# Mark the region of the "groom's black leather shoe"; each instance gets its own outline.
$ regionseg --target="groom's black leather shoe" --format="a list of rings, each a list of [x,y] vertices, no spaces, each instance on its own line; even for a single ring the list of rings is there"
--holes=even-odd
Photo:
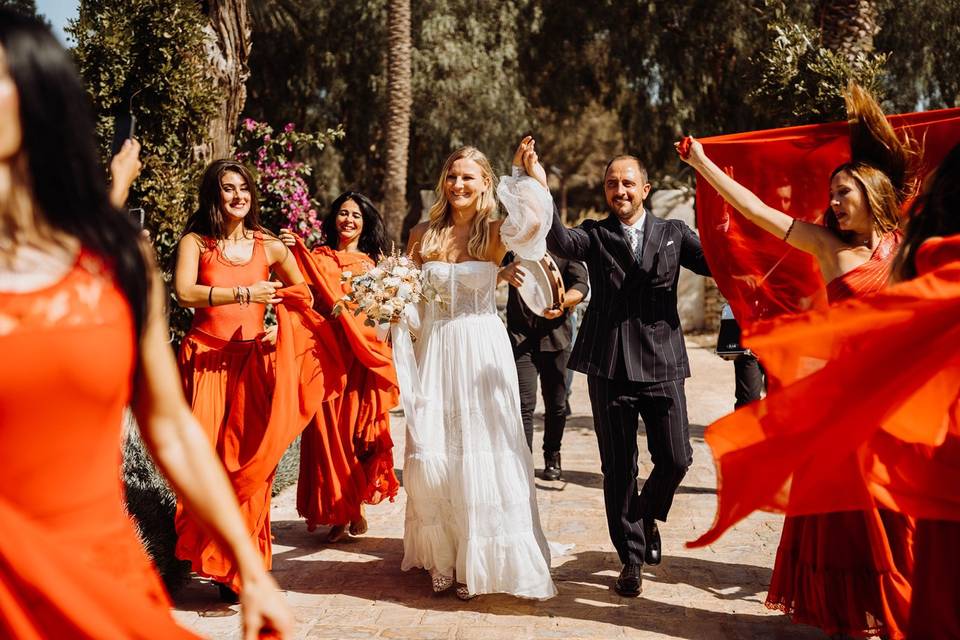
[[[662,559],[661,548],[661,540],[657,524],[655,520],[651,518],[650,520],[644,519],[643,522],[645,542],[645,562],[650,565],[659,565]]]
[[[621,597],[638,597],[642,591],[642,575],[641,573],[642,565],[635,563],[629,563],[624,565],[619,577],[616,582],[614,589]]]

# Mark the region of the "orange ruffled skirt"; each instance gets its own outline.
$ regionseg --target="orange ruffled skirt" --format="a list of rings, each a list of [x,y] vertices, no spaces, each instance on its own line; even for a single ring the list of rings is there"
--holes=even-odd
[[[873,510],[786,517],[766,603],[767,607],[783,611],[791,616],[794,622],[816,626],[829,635],[844,634],[855,637],[882,635],[892,640],[903,638],[909,614],[911,589],[909,579],[912,571],[914,522],[910,517],[887,510]]]

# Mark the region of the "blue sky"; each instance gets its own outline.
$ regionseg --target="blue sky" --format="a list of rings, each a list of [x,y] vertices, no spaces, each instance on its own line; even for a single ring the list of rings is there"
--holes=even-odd
[[[66,27],[68,20],[76,17],[79,4],[78,0],[35,0],[38,12],[43,15],[51,23],[55,35],[60,39],[63,44],[68,45],[67,39],[64,29]]]

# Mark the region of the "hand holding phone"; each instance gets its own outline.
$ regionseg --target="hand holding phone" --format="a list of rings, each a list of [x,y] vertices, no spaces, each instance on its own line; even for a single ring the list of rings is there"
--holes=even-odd
[[[145,210],[140,207],[128,209],[128,213],[133,217],[135,222],[137,222],[138,226],[142,229],[145,223]]]
[[[115,117],[115,125],[111,151],[111,156],[116,156],[121,150],[125,141],[135,137],[137,120],[135,116],[130,112],[120,112]]]

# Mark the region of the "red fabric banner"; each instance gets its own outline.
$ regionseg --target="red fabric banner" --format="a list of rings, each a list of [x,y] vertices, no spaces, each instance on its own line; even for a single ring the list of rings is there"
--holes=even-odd
[[[748,334],[755,321],[788,313],[796,313],[826,307],[825,286],[813,257],[793,248],[750,222],[726,203],[706,181],[697,180],[698,230],[712,274],[744,331]],[[729,175],[758,195],[765,203],[799,219],[812,222],[820,221],[828,205],[829,176],[837,166],[851,159],[847,123],[821,124],[725,135],[700,139],[708,156]],[[896,130],[905,132],[923,144],[922,178],[931,171],[960,139],[960,108],[892,116],[888,118]]]

